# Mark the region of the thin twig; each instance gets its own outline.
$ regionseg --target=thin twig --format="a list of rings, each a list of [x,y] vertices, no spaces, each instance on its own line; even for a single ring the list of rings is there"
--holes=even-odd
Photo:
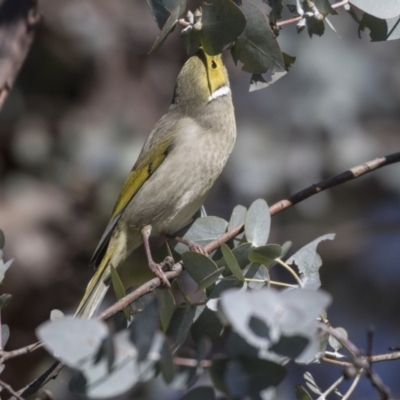
[[[270,212],[272,216],[308,198],[327,189],[338,185],[359,177],[382,167],[399,162],[400,162],[400,151],[386,156],[374,159],[358,165],[333,177],[308,187],[300,191],[286,199],[281,200],[270,207]]]
[[[282,26],[300,21],[300,20],[305,17],[302,16],[298,16],[289,19],[277,22],[276,26]],[[334,9],[338,8],[347,4],[348,4],[349,1],[347,0],[343,0],[343,1],[333,4],[330,6]]]
[[[36,342],[36,343],[14,350],[10,351],[1,351],[0,354],[1,355],[0,360],[0,364],[2,364],[6,361],[13,358],[26,354],[28,354],[42,347],[44,345],[40,342]]]
[[[358,373],[351,385],[347,392],[344,394],[341,400],[348,400],[353,392],[357,386],[361,378],[364,371],[362,368]]]
[[[0,386],[3,388],[18,400],[24,400],[19,393],[18,393],[8,384],[1,380],[0,381]]]

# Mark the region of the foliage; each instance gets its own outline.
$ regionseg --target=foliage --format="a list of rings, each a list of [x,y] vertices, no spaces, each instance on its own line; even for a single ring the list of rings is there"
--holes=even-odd
[[[244,236],[242,232],[209,256],[189,250],[180,242],[174,246],[175,263],[181,259],[187,272],[197,285],[196,292],[201,293],[201,300],[194,301],[188,293],[183,293],[184,302],[176,305],[169,290],[161,287],[141,312],[129,321],[129,326],[115,333],[102,321],[67,317],[47,322],[37,328],[37,335],[49,352],[77,373],[69,385],[72,391],[95,399],[119,395],[139,382],[145,382],[161,373],[166,383],[175,388],[184,389],[194,384],[203,372],[202,363],[207,356],[213,383],[218,390],[235,397],[258,396],[268,392],[270,397],[286,374],[286,365],[289,360],[299,363],[317,362],[323,356],[328,337],[320,331],[318,320],[331,302],[330,296],[318,288],[318,271],[322,263],[316,251],[320,240],[333,239],[333,235],[326,235],[305,246],[284,262],[283,247],[275,244],[267,244],[271,223],[268,206],[264,200],[256,200],[247,211],[242,205],[234,209],[230,221],[208,216],[199,218],[177,235],[185,240],[194,240],[205,246],[225,233],[227,229],[244,223]],[[270,276],[282,263],[296,278],[297,282],[279,291],[273,288],[285,283],[271,280]],[[191,336],[194,343],[195,357],[191,366],[173,364],[176,357],[183,358]],[[185,398],[190,399],[212,390],[210,386],[186,393]],[[217,353],[210,353],[209,342],[219,339],[224,347]],[[173,290],[184,290],[181,285]]]
[[[161,32],[150,51],[156,51],[178,24],[184,27],[181,34],[185,39],[185,45],[188,55],[194,54],[201,45],[208,54],[218,54],[229,48],[235,63],[241,62],[243,71],[252,73],[250,91],[264,88],[275,82],[286,74],[296,58],[283,53],[276,39],[284,22],[280,22],[283,16],[284,8],[284,0],[262,0],[269,7],[263,11],[250,3],[239,0],[215,0],[210,4],[206,2],[193,13],[189,10],[186,19],[182,18],[186,8],[185,0],[174,1],[168,0],[147,0],[153,16]],[[358,24],[358,32],[369,29],[371,41],[382,41],[398,39],[400,35],[400,6],[396,0],[377,1],[373,0],[350,0],[343,6]],[[310,38],[314,35],[321,36],[325,33],[325,23],[336,32],[328,16],[338,14],[329,0],[296,0],[296,4],[286,4],[288,11],[298,17],[297,26],[298,34],[306,28]],[[268,72],[269,78],[263,77]],[[361,17],[357,16],[361,10]]]

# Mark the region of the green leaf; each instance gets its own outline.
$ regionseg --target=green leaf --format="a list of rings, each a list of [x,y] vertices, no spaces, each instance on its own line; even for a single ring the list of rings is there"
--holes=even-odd
[[[171,350],[173,354],[178,350],[185,341],[187,337],[194,320],[195,315],[196,307],[189,304],[187,304],[183,307],[178,306],[175,310],[168,327],[166,334],[172,341]]]
[[[201,31],[200,31],[196,29],[192,29],[184,38],[184,43],[186,51],[188,55],[188,56],[192,56],[197,53],[198,49],[199,51],[201,36]]]
[[[193,279],[193,280],[199,284],[207,277],[213,273],[218,270],[218,268],[214,261],[208,257],[200,253],[189,251],[182,254],[182,259],[183,265],[185,269]]]
[[[175,308],[175,302],[174,297],[171,292],[168,288],[156,288],[156,296],[158,300],[159,308],[159,313],[162,329],[165,333],[167,329]]]
[[[286,72],[281,51],[277,42],[269,26],[268,22],[261,11],[251,4],[245,2],[240,8],[246,17],[247,23],[243,32],[231,50],[232,55],[235,62],[239,61],[243,63],[242,70],[248,72],[255,74],[261,74],[267,72],[270,68],[275,72]]]
[[[119,300],[126,296],[126,294],[124,286],[119,276],[119,275],[113,266],[111,265],[110,271],[111,275],[111,279],[114,292],[116,296],[117,300]]]
[[[154,19],[156,22],[160,30],[162,29],[171,14],[176,7],[181,6],[186,3],[184,0],[146,0],[149,6]]]
[[[161,46],[168,36],[173,30],[180,17],[183,13],[186,7],[185,0],[182,0],[172,11],[170,15],[164,25],[160,33],[155,42],[151,48],[149,54],[153,52]]]
[[[268,266],[274,263],[276,259],[280,257],[282,252],[282,246],[275,244],[269,244],[264,246],[260,246],[250,251],[248,258],[250,262],[254,263],[261,264]]]
[[[372,42],[395,40],[400,38],[400,17],[391,18],[386,20],[377,18],[371,15],[364,13],[359,25],[358,29],[359,33],[366,28],[370,30],[370,37]]]
[[[10,302],[12,298],[12,295],[10,294],[5,294],[7,293],[0,295],[0,309],[2,309],[9,305]]]
[[[265,282],[253,282],[249,281],[247,286],[251,289],[255,290],[259,290],[267,284],[269,280],[270,279],[268,270],[264,265],[256,264],[250,264],[246,269],[245,274],[245,278],[250,279],[256,279]]]
[[[126,330],[116,334],[113,339],[115,350],[115,359],[111,370],[109,370],[106,359],[103,359],[96,363],[88,362],[81,368],[79,373],[74,376],[70,383],[69,388],[74,394],[83,395],[90,398],[102,399],[111,398],[115,398],[131,389],[137,383],[141,380],[141,372],[135,358],[136,350],[130,342],[128,336],[128,331]],[[154,361],[147,362],[145,370],[147,374],[151,371],[155,374]]]
[[[182,400],[215,400],[216,398],[215,393],[213,388],[208,386],[197,386],[197,387],[191,390],[184,395],[181,399]]]
[[[340,350],[343,346],[342,345],[334,336],[330,335],[328,340],[329,344],[336,352]],[[340,335],[341,336],[346,339],[348,338],[348,334],[346,330],[344,328],[340,327],[336,327],[335,329]]]
[[[316,250],[318,245],[321,241],[328,240],[333,240],[336,234],[326,234],[316,239],[300,249],[285,262],[290,265],[294,264],[298,267],[300,274],[302,283],[304,288],[316,290],[321,286],[319,274],[319,269],[322,265],[322,260]]]
[[[271,219],[268,206],[265,200],[259,199],[252,203],[247,213],[245,225],[245,232],[247,240],[255,246],[261,246],[266,244],[269,236],[270,231]]]
[[[282,380],[286,374],[286,369],[280,365],[263,359],[242,357],[235,360],[230,361],[226,366],[224,378],[226,386],[230,394],[237,397],[256,396],[263,390],[268,388],[277,386]]]
[[[198,292],[207,288],[213,284],[218,280],[220,279],[222,273],[225,268],[226,267],[221,267],[203,279],[199,284],[197,290],[196,288],[196,292]]]
[[[269,19],[272,24],[276,24],[277,20],[281,19],[282,17],[283,5],[283,1],[281,0],[263,0],[264,3],[268,4],[271,8],[271,10],[269,14]]]
[[[334,8],[333,10],[331,3],[330,4],[329,0],[314,0],[314,3],[319,13],[323,15],[325,17],[330,14],[333,15],[338,15],[337,11]]]
[[[194,242],[200,246],[204,247],[209,243],[221,236],[225,232],[228,225],[228,222],[221,218],[217,217],[207,216],[208,217],[197,218],[192,224],[187,226],[178,232],[174,235],[188,241]],[[174,250],[180,254],[184,253],[188,250],[188,246],[181,243],[176,243],[172,246]]]
[[[212,361],[212,363],[211,367],[209,371],[211,379],[214,384],[216,389],[224,393],[227,393],[228,391],[224,381],[225,372],[229,361],[227,358],[217,358]]]
[[[15,258],[13,258],[4,263],[2,257],[2,250],[0,250],[0,284],[3,282],[5,275],[6,272],[14,262]]]
[[[129,328],[130,333],[129,338],[138,350],[138,361],[142,361],[146,358],[151,346],[158,327],[159,314],[158,307],[158,302],[156,298],[145,307],[145,309],[134,318]]]
[[[243,282],[244,281],[244,277],[241,269],[238,262],[235,257],[233,253],[226,244],[223,243],[221,246],[221,250],[228,267],[232,273],[238,280]]]
[[[303,386],[297,385],[295,388],[295,390],[296,400],[313,400],[311,396]]]
[[[216,313],[205,306],[202,312],[197,318],[194,323],[191,329],[191,333],[192,337],[195,342],[200,342],[200,340],[206,337],[214,340],[221,336],[224,327],[221,322]]]
[[[398,17],[400,14],[400,2],[397,0],[386,0],[382,1],[370,0],[349,0],[350,4],[354,5],[361,10],[375,17],[382,19],[389,19]]]
[[[229,231],[237,226],[245,223],[246,215],[247,211],[246,207],[245,207],[241,205],[237,205],[233,210],[228,226],[227,230]]]
[[[207,54],[214,55],[220,54],[224,50],[241,35],[246,25],[246,19],[241,10],[232,0],[214,0],[212,4],[203,3],[202,10],[201,44],[204,50]]]
[[[116,270],[113,266],[114,265],[110,265],[110,270],[112,286],[117,300],[119,300],[126,296],[126,292],[123,284]],[[123,311],[124,314],[126,319],[129,320],[130,318],[130,311],[128,307],[126,307]]]
[[[321,37],[324,34],[325,30],[325,25],[323,20],[318,20],[314,17],[310,17],[306,19],[307,21],[307,31],[311,39],[314,34]]]
[[[73,368],[78,369],[82,368],[87,362],[94,359],[102,342],[108,335],[108,327],[104,322],[93,319],[76,318],[67,316],[67,317],[53,321],[48,321],[40,325],[36,330],[36,334],[39,340],[43,342],[45,348],[58,359],[67,365]]]
[[[2,349],[4,349],[10,336],[10,330],[8,325],[6,324],[2,324],[1,327],[1,343]]]
[[[176,370],[172,355],[169,344],[168,344],[166,340],[164,340],[163,346],[161,352],[161,357],[159,362],[160,364],[161,372],[165,382],[169,384],[173,381],[175,374]]]

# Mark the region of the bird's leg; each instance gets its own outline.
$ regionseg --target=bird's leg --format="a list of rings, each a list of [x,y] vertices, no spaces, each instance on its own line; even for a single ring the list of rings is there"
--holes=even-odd
[[[149,238],[151,234],[152,226],[148,225],[141,229],[141,231],[142,237],[148,263],[148,265],[152,272],[160,279],[163,284],[169,288],[170,288],[170,284],[162,269],[162,265],[155,263],[152,257],[149,242]]]
[[[189,247],[189,250],[192,251],[208,256],[208,254],[202,246],[192,241],[189,241],[185,239],[175,236],[167,234],[165,236],[169,239],[175,240],[176,242],[181,243]]]

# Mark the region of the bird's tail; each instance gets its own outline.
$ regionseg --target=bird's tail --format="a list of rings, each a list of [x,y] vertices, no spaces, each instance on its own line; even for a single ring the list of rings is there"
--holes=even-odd
[[[87,287],[84,295],[74,315],[88,318],[91,318],[96,311],[104,297],[110,285],[109,283],[110,273],[110,260],[114,249],[108,249],[94,275],[90,281]]]

